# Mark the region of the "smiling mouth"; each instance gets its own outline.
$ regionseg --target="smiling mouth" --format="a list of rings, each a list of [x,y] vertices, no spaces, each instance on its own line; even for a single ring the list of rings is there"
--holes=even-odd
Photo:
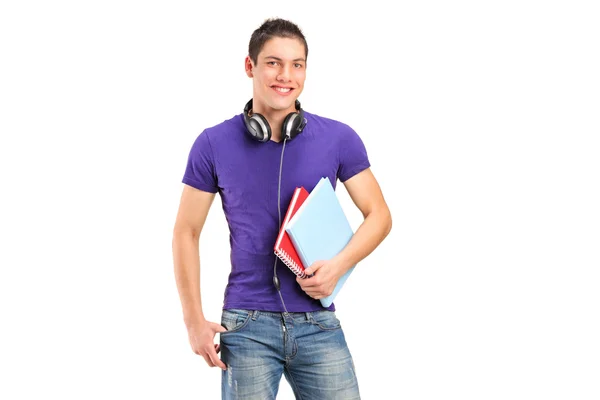
[[[294,89],[290,88],[286,88],[273,86],[272,88],[276,91],[280,93],[288,93],[292,91]]]

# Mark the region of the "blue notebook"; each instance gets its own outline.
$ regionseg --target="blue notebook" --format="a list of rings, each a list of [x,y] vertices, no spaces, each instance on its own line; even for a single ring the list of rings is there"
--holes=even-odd
[[[351,239],[354,233],[337,197],[331,182],[327,177],[323,177],[317,184],[286,226],[286,230],[303,264],[307,268],[318,260],[329,260],[339,253]],[[324,307],[329,307],[351,273],[356,266],[352,266],[338,281],[333,293],[329,296],[319,300]]]

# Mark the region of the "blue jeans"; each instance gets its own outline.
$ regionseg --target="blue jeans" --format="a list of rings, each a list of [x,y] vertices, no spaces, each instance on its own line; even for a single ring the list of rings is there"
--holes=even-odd
[[[223,310],[221,324],[229,331],[220,333],[221,357],[228,369],[222,372],[222,399],[262,400],[275,399],[277,394],[282,374],[286,377],[297,399],[310,400],[341,399],[345,400],[360,399],[358,385],[353,362],[339,321],[331,310],[303,313],[290,313],[286,316],[282,313],[234,309],[236,310]]]

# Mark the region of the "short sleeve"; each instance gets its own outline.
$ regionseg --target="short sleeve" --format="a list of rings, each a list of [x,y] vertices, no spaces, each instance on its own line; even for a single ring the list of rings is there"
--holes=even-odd
[[[196,139],[190,150],[184,175],[182,181],[183,183],[200,190],[212,193],[216,193],[218,189],[217,177],[215,169],[215,164],[212,150],[208,136],[206,131],[203,131]]]
[[[370,164],[365,146],[362,140],[356,132],[352,128],[348,127],[344,130],[344,134],[341,136],[340,151],[339,157],[340,163],[338,171],[338,177],[342,183],[360,172],[370,167]]]

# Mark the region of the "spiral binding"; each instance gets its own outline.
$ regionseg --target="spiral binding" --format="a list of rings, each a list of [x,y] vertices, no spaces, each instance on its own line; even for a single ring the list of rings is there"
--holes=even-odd
[[[305,278],[306,276],[305,272],[303,267],[298,265],[285,251],[280,249],[280,250],[274,252],[288,268],[296,275],[302,278]]]

